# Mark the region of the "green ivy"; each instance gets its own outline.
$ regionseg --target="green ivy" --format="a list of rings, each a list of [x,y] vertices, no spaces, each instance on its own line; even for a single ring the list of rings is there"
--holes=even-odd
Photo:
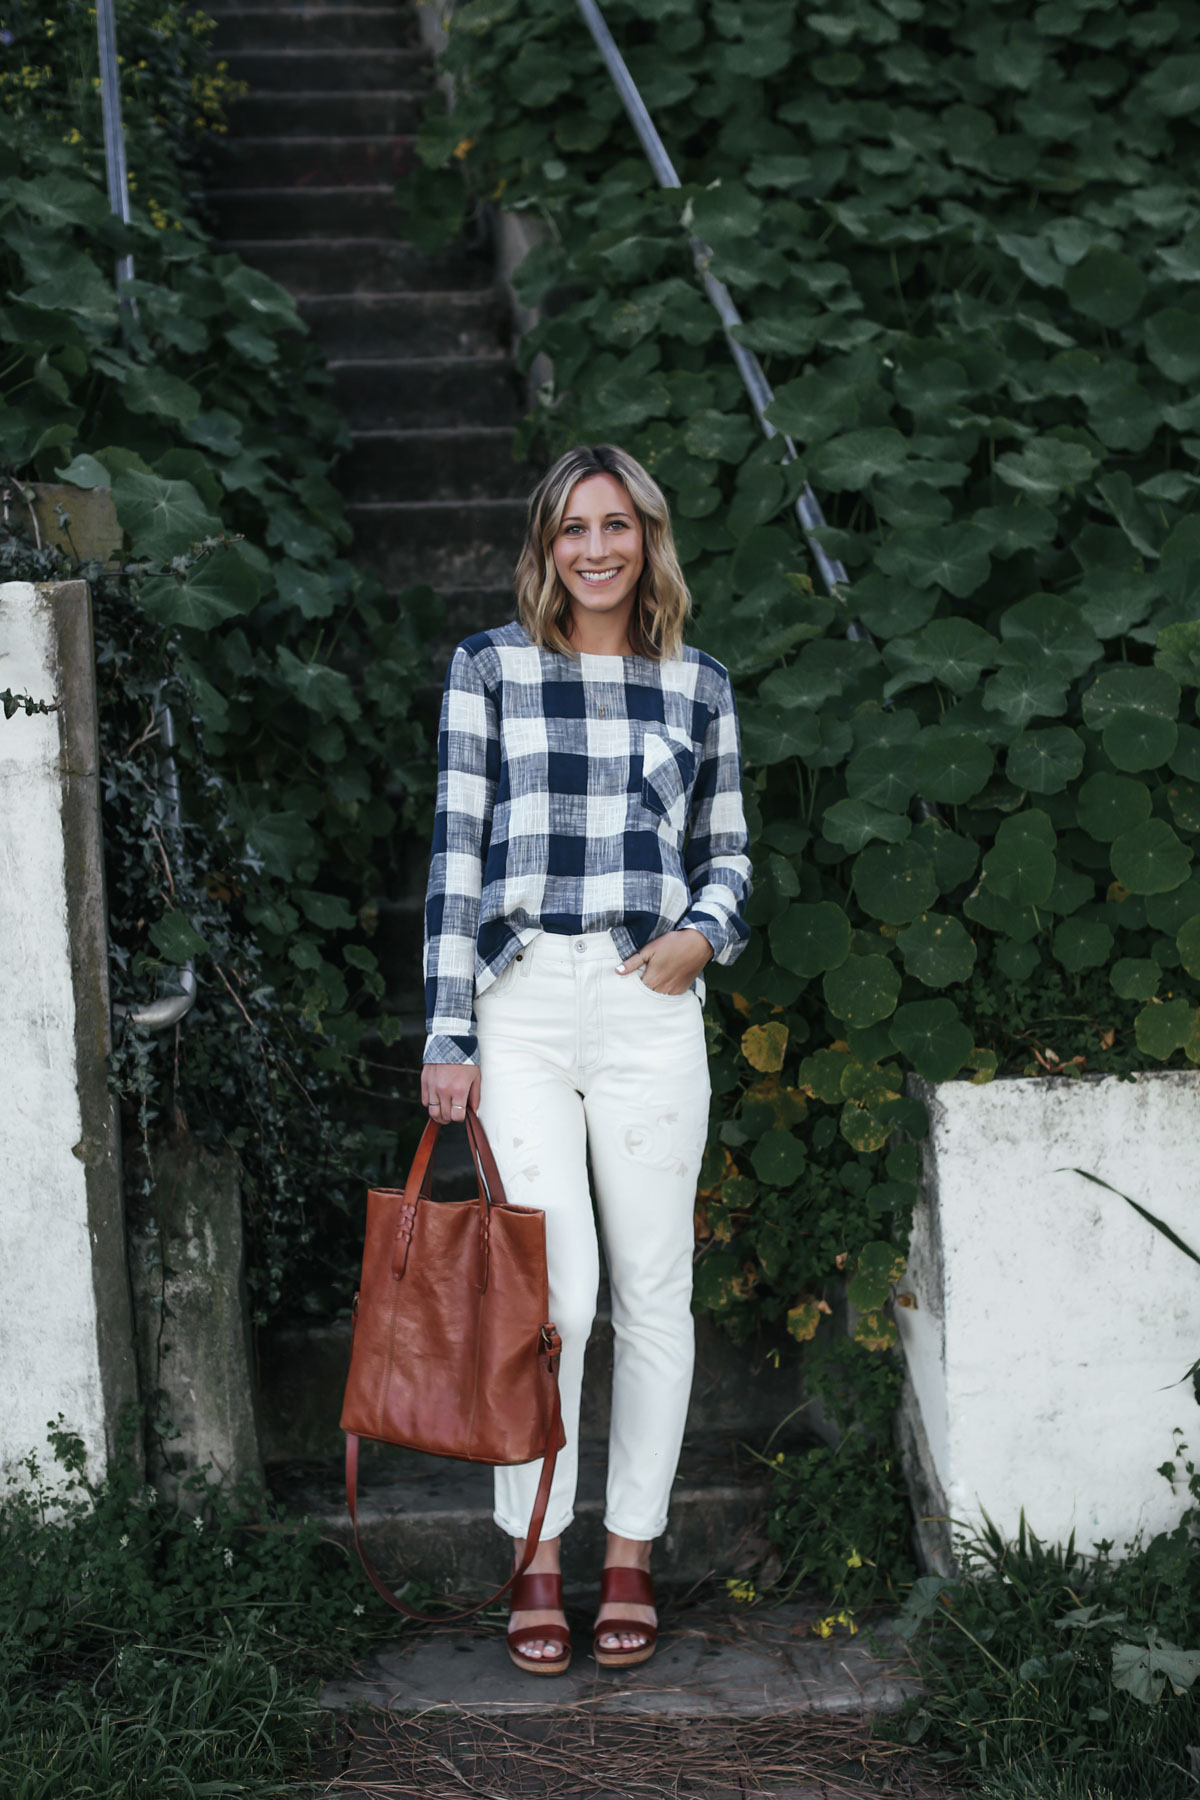
[[[204,14],[128,0],[117,8],[133,206],[128,228],[109,213],[92,77],[95,20],[84,5],[6,14],[18,51],[47,76],[0,88],[0,472],[6,472],[5,530],[14,535],[30,524],[22,497],[30,480],[64,484],[58,524],[73,548],[71,517],[98,489],[109,493],[122,543],[109,567],[61,557],[55,572],[87,574],[96,596],[114,999],[142,1003],[194,958],[200,999],[178,1039],[127,1032],[117,1051],[116,1078],[144,1133],[185,1123],[238,1153],[246,1187],[255,1311],[338,1311],[352,1290],[352,1234],[341,1218],[348,1196],[394,1157],[394,1069],[383,1069],[397,1026],[379,1013],[384,984],[372,946],[379,895],[396,886],[400,834],[429,828],[427,733],[410,712],[439,610],[427,588],[394,597],[348,559],[351,534],[332,475],[350,436],[328,393],[330,378],[287,291],[231,254],[218,254],[188,207],[208,135],[221,128],[222,76],[211,67]],[[159,749],[152,722],[161,686],[175,716],[186,828],[182,842],[166,842],[155,806]],[[132,253],[137,277],[119,302],[112,278],[116,256]],[[10,570],[19,574],[33,552],[11,535]],[[353,1109],[373,1116],[373,1132],[354,1128]],[[186,92],[199,110],[181,114],[174,103]]]
[[[986,10],[959,0],[856,0],[830,13],[771,0],[613,0],[604,10],[681,175],[681,190],[657,190],[609,80],[570,0],[475,0],[455,11],[444,63],[458,100],[433,103],[419,142],[428,172],[463,168],[476,195],[541,220],[545,235],[515,275],[521,299],[544,310],[522,353],[547,352],[555,370],[525,433],[549,454],[574,441],[618,440],[649,466],[667,490],[697,611],[693,638],[729,666],[738,688],[756,874],[750,947],[732,971],[713,970],[710,1042],[717,1108],[702,1185],[697,1296],[739,1335],[765,1320],[810,1338],[838,1274],[850,1276],[860,1343],[895,1341],[886,1306],[902,1263],[924,1113],[904,1082],[1190,1066],[1200,1062],[1200,730],[1195,721],[1200,669],[1200,204],[1189,176],[1199,149],[1200,9],[1005,0]],[[692,265],[688,229],[703,240],[747,319],[736,335],[761,356],[776,396],[767,416],[800,450],[788,465],[781,436],[764,442]],[[823,501],[822,545],[849,570],[846,588],[819,593],[792,507],[805,477]],[[439,185],[422,176],[405,198],[425,234]]]

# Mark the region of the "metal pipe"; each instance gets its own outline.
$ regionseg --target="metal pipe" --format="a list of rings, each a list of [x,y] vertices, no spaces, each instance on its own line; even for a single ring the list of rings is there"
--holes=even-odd
[[[577,0],[578,7],[618,92],[634,130],[661,187],[678,189],[682,184],[660,136],[595,0]],[[727,286],[710,272],[712,249],[693,233],[689,239],[696,268],[708,297],[722,321],[726,340],[765,437],[782,435],[786,450],[784,462],[798,460],[795,444],[786,434],[780,434],[765,415],[774,395],[757,356],[732,336],[733,329],[744,322]],[[794,505],[804,537],[828,592],[833,595],[837,586],[847,584],[847,572],[839,560],[829,557],[812,533],[827,523],[810,485],[805,481]],[[857,634],[867,635],[860,626]]]
[[[117,51],[114,0],[96,0],[98,55],[108,198],[112,212],[126,224],[130,222],[129,192],[121,114],[120,75]],[[120,297],[122,285],[134,279],[134,264],[132,254],[127,252],[116,256],[115,279]],[[136,318],[137,308],[133,295],[127,295],[120,301]]]
[[[173,846],[182,846],[182,814],[180,784],[175,752],[177,742],[172,712],[169,706],[163,704],[159,710],[159,734],[162,746],[159,765],[159,810],[166,836]],[[113,1005],[113,1014],[126,1022],[153,1031],[167,1029],[179,1023],[196,1002],[197,990],[193,959],[189,959],[181,968],[179,978],[180,993],[163,996],[141,1007],[131,1007],[119,1002]]]

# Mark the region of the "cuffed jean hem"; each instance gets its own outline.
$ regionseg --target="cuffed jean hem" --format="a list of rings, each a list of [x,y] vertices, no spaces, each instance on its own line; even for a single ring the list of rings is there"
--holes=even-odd
[[[527,1517],[516,1526],[498,1512],[493,1512],[494,1523],[511,1538],[524,1540],[528,1533],[530,1521]],[[574,1514],[572,1510],[560,1524],[549,1516],[543,1524],[539,1537],[540,1541],[559,1537],[574,1521]]]
[[[645,1529],[640,1523],[635,1527],[629,1522],[619,1523],[606,1516],[604,1523],[604,1530],[613,1535],[633,1541],[650,1541],[656,1539],[665,1533],[668,1521],[667,1516],[663,1515],[657,1522]]]

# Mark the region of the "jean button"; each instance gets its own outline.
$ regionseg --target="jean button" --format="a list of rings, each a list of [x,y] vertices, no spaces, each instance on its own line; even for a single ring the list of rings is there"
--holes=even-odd
[[[577,953],[583,954],[585,947],[582,941],[577,941],[575,946]]]

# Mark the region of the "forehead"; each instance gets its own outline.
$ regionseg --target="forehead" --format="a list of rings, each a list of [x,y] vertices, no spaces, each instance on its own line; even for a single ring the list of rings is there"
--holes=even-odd
[[[606,473],[600,473],[589,476],[577,483],[569,494],[564,511],[564,518],[594,516],[605,516],[618,512],[632,518],[636,517],[635,509],[626,488],[614,477]]]

